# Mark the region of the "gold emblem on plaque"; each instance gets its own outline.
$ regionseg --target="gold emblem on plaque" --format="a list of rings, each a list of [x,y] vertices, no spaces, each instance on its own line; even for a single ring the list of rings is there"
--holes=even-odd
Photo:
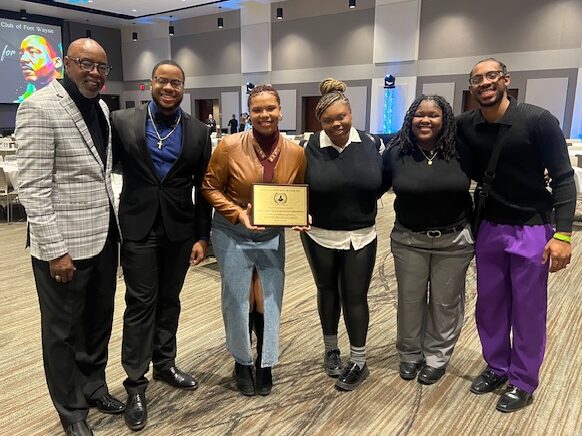
[[[274,199],[275,203],[281,205],[285,204],[287,201],[287,195],[283,192],[279,192],[275,194]]]

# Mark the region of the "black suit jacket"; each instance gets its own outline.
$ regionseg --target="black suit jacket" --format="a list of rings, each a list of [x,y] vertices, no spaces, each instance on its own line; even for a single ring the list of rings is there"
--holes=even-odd
[[[137,107],[113,112],[111,116],[113,153],[115,163],[121,163],[123,178],[123,188],[121,193],[119,209],[119,219],[123,239],[127,240],[138,241],[147,236],[153,225],[159,209],[167,236],[172,242],[192,238],[210,237],[211,207],[201,194],[200,188],[211,153],[211,142],[208,126],[182,111],[182,147],[181,154],[162,181],[156,172],[145,139],[147,103]],[[195,205],[192,200],[192,187],[196,188]]]

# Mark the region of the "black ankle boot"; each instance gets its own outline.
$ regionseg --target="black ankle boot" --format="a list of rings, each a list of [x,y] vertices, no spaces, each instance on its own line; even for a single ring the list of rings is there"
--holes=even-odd
[[[233,375],[237,389],[245,396],[255,396],[255,389],[253,377],[253,370],[252,365],[242,365],[235,361],[235,367]]]
[[[256,368],[256,390],[259,395],[265,396],[270,394],[272,389],[272,372],[270,367],[261,368],[264,331],[264,315],[261,313],[255,312],[254,318],[255,322],[255,329],[257,340],[257,359],[255,364]]]
[[[272,389],[272,372],[271,367],[261,368],[260,363],[257,359],[256,370],[256,392],[262,396],[266,396],[270,394]]]

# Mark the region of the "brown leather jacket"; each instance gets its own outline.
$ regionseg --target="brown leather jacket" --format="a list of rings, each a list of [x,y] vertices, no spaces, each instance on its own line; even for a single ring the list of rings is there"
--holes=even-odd
[[[262,183],[263,167],[257,158],[254,148],[256,141],[251,130],[228,136],[220,142],[212,154],[202,185],[202,193],[211,205],[227,219],[235,225],[238,221],[238,217],[251,201],[252,183]],[[286,184],[294,184],[303,183],[305,174],[306,162],[303,148],[280,135],[276,148],[279,152],[279,157],[274,170],[273,183]]]

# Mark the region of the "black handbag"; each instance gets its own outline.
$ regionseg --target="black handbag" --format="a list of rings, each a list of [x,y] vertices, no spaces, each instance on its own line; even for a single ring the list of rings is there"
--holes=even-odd
[[[475,190],[474,195],[474,201],[475,205],[471,223],[471,229],[475,239],[482,219],[483,211],[484,210],[487,199],[491,193],[491,186],[494,178],[497,165],[500,155],[503,136],[510,126],[505,124],[500,124],[496,139],[490,159],[482,181]]]

